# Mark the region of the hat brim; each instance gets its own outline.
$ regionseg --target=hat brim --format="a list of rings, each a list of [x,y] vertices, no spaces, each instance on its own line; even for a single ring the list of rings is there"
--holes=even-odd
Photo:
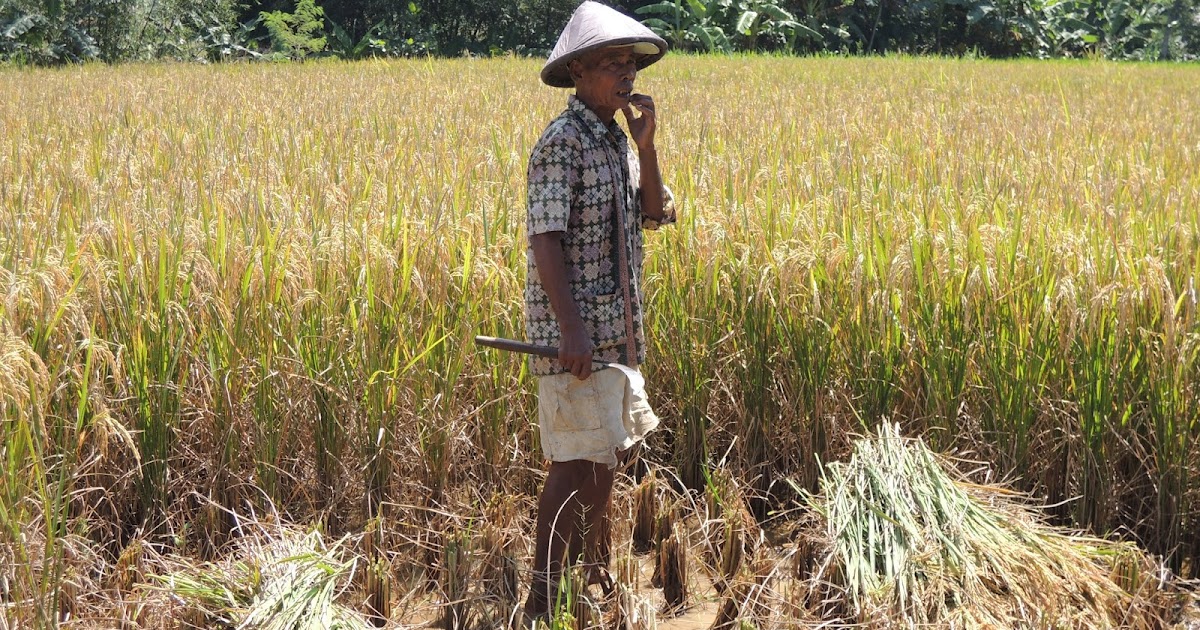
[[[665,40],[653,40],[643,37],[632,37],[621,39],[611,39],[578,49],[555,59],[544,66],[540,74],[541,79],[544,83],[553,87],[567,88],[574,87],[574,81],[571,77],[568,66],[570,62],[583,56],[590,52],[606,48],[632,46],[637,57],[635,61],[637,68],[641,70],[660,60],[667,53],[667,45]]]

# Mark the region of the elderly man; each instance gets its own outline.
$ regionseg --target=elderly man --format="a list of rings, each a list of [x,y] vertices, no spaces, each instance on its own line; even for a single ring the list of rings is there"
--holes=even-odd
[[[538,505],[533,581],[524,610],[528,619],[544,617],[554,600],[561,573],[583,556],[590,582],[600,582],[607,574],[607,515],[618,458],[658,424],[633,382],[642,380],[634,370],[645,358],[641,277],[643,231],[676,220],[670,194],[662,184],[655,143],[655,103],[649,96],[632,92],[638,71],[664,56],[667,43],[637,22],[603,5],[585,1],[569,20],[541,74],[542,81],[554,87],[575,87],[564,112],[550,123],[531,154],[528,170],[528,276],[525,296],[527,337],[535,344],[559,347],[558,360],[533,357],[529,368],[538,378],[540,433],[544,455],[552,462]],[[629,138],[614,118],[620,110],[629,128]],[[606,368],[593,361],[622,364],[632,370]]]

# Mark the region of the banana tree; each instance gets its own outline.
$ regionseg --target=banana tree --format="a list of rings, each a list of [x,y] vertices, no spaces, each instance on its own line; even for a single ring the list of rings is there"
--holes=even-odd
[[[644,6],[636,10],[637,14],[651,16],[643,19],[643,24],[668,41],[673,47],[683,49],[698,49],[708,52],[728,52],[731,48],[730,40],[721,24],[722,18],[731,5],[731,0],[663,0],[657,3]]]
[[[46,12],[31,11],[27,12],[0,1],[0,61],[53,65],[98,59],[102,57],[102,51],[93,35],[80,24],[85,21],[78,16],[67,14],[60,3],[46,3]],[[82,17],[97,19],[94,14],[80,12]]]
[[[785,43],[790,51],[797,37],[820,39],[819,33],[796,20],[795,16],[782,7],[779,3],[771,0],[743,0],[738,8],[738,17],[734,30],[746,38],[749,50],[757,50],[760,36],[765,36]]]

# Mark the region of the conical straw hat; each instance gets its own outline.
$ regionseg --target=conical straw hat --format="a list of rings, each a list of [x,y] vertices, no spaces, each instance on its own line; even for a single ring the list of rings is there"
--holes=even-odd
[[[576,10],[566,25],[540,74],[542,82],[555,87],[573,87],[574,83],[567,66],[569,62],[590,51],[606,47],[632,45],[639,56],[636,67],[640,70],[661,59],[668,49],[666,41],[635,20],[609,7],[589,0],[582,3]]]

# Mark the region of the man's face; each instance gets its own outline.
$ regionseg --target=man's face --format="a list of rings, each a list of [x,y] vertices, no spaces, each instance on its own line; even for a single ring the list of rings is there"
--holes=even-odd
[[[606,48],[591,52],[571,63],[570,69],[574,80],[577,95],[592,107],[616,111],[626,106],[629,102],[637,72],[637,58],[632,46]]]

